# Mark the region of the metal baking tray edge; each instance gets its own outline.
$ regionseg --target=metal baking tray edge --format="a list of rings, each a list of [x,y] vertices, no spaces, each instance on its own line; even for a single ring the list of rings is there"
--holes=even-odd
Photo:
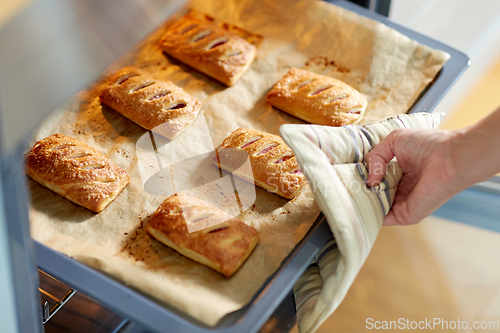
[[[208,326],[166,304],[162,304],[136,290],[126,286],[110,277],[49,248],[38,242],[34,241],[38,267],[92,297],[114,311],[155,331],[190,332],[254,332],[258,330],[281,302],[310,262],[332,235],[324,216],[320,215],[304,238],[283,262],[279,269],[270,277],[248,305],[242,309],[226,316],[214,327]],[[408,112],[431,112],[469,65],[470,61],[466,55],[459,51],[395,23],[380,15],[344,0],[334,0],[328,2],[383,23],[390,27],[427,46],[448,52],[451,57],[432,83],[431,83]]]
[[[209,327],[165,304],[161,304],[141,293],[128,287],[108,276],[45,246],[39,242],[35,242],[35,248],[37,260],[40,269],[56,276],[63,282],[87,294],[117,313],[140,323],[146,327],[158,331],[163,331],[167,328],[173,332],[206,332],[210,331],[225,332],[251,332],[258,329],[272,313],[276,307],[286,295],[317,253],[332,236],[331,232],[322,214],[321,214],[303,239],[283,262],[279,268],[267,281],[251,302],[240,311],[245,312],[235,320],[223,320],[215,327]]]

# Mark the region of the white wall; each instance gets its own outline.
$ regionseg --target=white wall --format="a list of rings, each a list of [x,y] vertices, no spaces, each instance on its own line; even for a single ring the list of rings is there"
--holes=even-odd
[[[444,43],[461,51],[468,55],[472,61],[471,66],[437,107],[436,111],[449,113],[457,105],[473,86],[486,72],[495,60],[500,57],[500,0],[391,0],[390,19],[398,23]]]

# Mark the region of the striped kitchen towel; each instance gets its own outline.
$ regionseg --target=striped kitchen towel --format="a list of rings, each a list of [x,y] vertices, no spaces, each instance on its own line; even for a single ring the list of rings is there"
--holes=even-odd
[[[402,175],[402,170],[396,160],[391,161],[387,168],[387,173],[381,184],[371,188],[366,186],[367,168],[364,159],[367,153],[393,130],[400,128],[436,129],[442,116],[426,113],[416,113],[409,115],[401,115],[363,126],[353,125],[341,127],[333,127],[314,125],[283,125],[280,129],[281,136],[293,150],[302,170],[314,192],[315,197],[320,208],[325,215],[334,237],[324,248],[294,286],[298,323],[300,332],[314,332],[334,311],[341,303],[367,257],[381,227],[384,218],[390,209],[393,201],[398,183]]]

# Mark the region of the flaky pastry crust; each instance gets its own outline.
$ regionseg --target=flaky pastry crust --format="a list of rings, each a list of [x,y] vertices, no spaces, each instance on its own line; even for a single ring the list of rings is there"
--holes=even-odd
[[[248,257],[258,243],[259,238],[257,230],[217,208],[201,200],[182,193],[178,193],[167,198],[157,209],[148,222],[147,229],[150,234],[159,241],[187,257],[211,268],[221,273],[227,277],[233,275]],[[191,227],[199,230],[192,232],[188,232]]]
[[[161,47],[164,52],[180,61],[213,78],[229,86],[234,85],[248,69],[255,58],[256,52],[256,47],[234,33],[189,13],[183,17],[169,27],[160,42]]]
[[[244,128],[239,128],[230,134],[216,151],[216,155],[213,160],[213,164],[226,171],[231,172],[237,176],[245,180],[256,184],[267,190],[275,193],[285,198],[290,199],[296,195],[301,187],[306,181],[305,177],[300,170],[295,156],[293,152],[279,136],[273,135],[265,132]],[[242,169],[238,169],[242,159],[235,155],[234,149],[223,149],[226,148],[235,148],[240,150],[247,151],[252,170]]]
[[[110,78],[108,87],[103,90],[100,95],[100,101],[147,130],[151,130],[171,140],[175,139],[186,127],[194,121],[201,108],[201,102],[187,93],[181,88],[169,81],[155,79],[148,72],[132,66],[128,66],[121,69]]]
[[[37,142],[28,154],[26,162],[27,175],[40,184],[75,203],[95,212],[99,212],[112,202],[128,183],[129,179],[128,173],[96,150],[70,137],[58,133],[45,138]]]
[[[367,97],[342,81],[297,68],[292,68],[273,88],[267,95],[267,101],[274,106],[310,123],[332,126],[341,126],[358,123],[363,117],[368,103]]]

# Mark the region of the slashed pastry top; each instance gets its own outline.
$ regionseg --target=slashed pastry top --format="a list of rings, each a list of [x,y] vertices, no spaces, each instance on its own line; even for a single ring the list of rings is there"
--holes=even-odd
[[[233,86],[248,69],[252,63],[256,54],[256,47],[236,34],[214,24],[209,21],[201,19],[193,12],[190,12],[171,25],[161,39],[160,44],[163,51],[167,54],[217,80],[229,86]]]
[[[147,226],[148,232],[159,241],[191,259],[207,266],[229,277],[239,268],[248,257],[258,243],[259,238],[257,230],[247,225],[238,219],[211,205],[206,202],[182,193],[178,193],[169,197],[162,203],[151,217]]]
[[[115,164],[109,159],[96,150],[70,137],[58,133],[38,141],[27,155],[26,168],[28,176],[37,182],[75,203],[95,212],[103,210],[123,189],[129,181],[129,176],[127,172]]]
[[[297,68],[292,68],[273,88],[267,95],[267,101],[274,106],[308,122],[321,125],[336,126],[341,126],[358,123],[363,117],[368,103],[367,97],[356,90],[347,84],[339,80]]]
[[[297,161],[293,152],[279,136],[273,135],[265,132],[244,128],[239,128],[230,134],[223,142],[221,146],[217,149],[213,164],[224,170],[231,172],[243,179],[256,184],[287,199],[293,198],[297,193],[306,180],[300,169]],[[241,156],[237,152],[242,150],[247,152],[250,162],[252,170],[237,170],[241,164]]]
[[[172,140],[180,134],[185,127],[192,123],[201,109],[201,102],[187,93],[181,88],[169,81],[155,79],[148,72],[132,66],[127,66],[118,71],[110,78],[108,87],[103,90],[100,95],[100,101],[147,130],[151,130],[166,137],[167,139]]]

